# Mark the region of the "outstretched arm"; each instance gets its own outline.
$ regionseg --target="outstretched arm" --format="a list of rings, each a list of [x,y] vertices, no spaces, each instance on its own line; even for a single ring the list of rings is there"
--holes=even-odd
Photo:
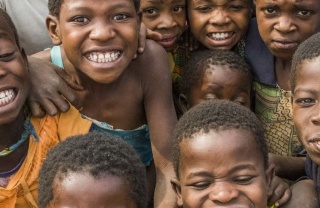
[[[174,108],[172,94],[172,83],[166,53],[162,47],[152,41],[148,41],[146,47],[144,54],[143,59],[146,64],[143,70],[147,76],[145,80],[144,89],[146,93],[144,102],[148,125],[149,125],[152,148],[157,177],[154,201],[155,207],[171,208],[176,206],[176,197],[170,182],[171,178],[175,176],[172,164],[171,155],[172,140],[171,140],[174,127],[177,120]]]

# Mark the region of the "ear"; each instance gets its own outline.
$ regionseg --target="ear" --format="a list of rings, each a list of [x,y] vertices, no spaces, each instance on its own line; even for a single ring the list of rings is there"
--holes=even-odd
[[[188,103],[187,97],[183,94],[180,94],[179,97],[179,103],[181,110],[182,108],[183,113],[185,113],[190,107]]]
[[[177,204],[180,208],[181,207],[183,206],[183,202],[181,194],[181,185],[179,180],[175,177],[174,176],[171,180],[172,189],[173,189],[176,194],[177,198]]]
[[[62,43],[60,33],[59,21],[58,18],[52,15],[48,15],[46,19],[46,24],[49,35],[54,45],[61,45]]]
[[[270,193],[273,179],[274,179],[275,175],[275,167],[272,163],[271,165],[269,165],[267,169],[266,168],[265,173],[267,184],[268,193]]]

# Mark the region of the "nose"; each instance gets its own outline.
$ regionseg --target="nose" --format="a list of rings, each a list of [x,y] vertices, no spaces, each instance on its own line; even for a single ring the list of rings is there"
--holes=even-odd
[[[226,24],[230,22],[230,18],[227,11],[226,11],[222,8],[217,8],[212,12],[212,16],[209,21],[210,24],[221,25],[222,25]]]
[[[235,200],[239,197],[239,190],[237,190],[236,185],[231,184],[228,182],[215,182],[215,184],[211,187],[211,191],[209,195],[209,199],[214,202],[219,204],[220,203],[226,203],[231,202]]]
[[[316,106],[314,108],[313,113],[311,119],[311,120],[314,125],[320,125],[320,104],[316,104]]]
[[[94,24],[92,26],[89,37],[90,39],[95,41],[104,42],[114,38],[116,36],[116,32],[114,27],[113,27],[112,23],[106,20],[101,20],[99,21],[98,21]]]
[[[160,19],[160,23],[158,25],[158,29],[169,29],[174,27],[178,24],[176,22],[170,13],[165,13],[161,15]]]
[[[292,32],[296,28],[291,17],[288,15],[284,15],[282,16],[278,19],[277,25],[276,23],[275,28],[275,29],[280,32],[283,33],[287,33]]]

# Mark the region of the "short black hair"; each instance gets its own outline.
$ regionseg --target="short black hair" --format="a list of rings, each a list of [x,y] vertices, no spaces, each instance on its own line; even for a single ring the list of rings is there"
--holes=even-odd
[[[191,89],[197,85],[198,85],[202,78],[206,69],[210,69],[213,66],[228,66],[231,70],[238,71],[245,74],[250,84],[252,80],[252,76],[250,72],[250,68],[243,58],[234,52],[230,51],[222,50],[201,50],[193,53],[191,57],[187,62],[184,68],[182,73],[181,84],[181,93],[188,97],[190,96]]]
[[[63,179],[69,172],[84,172],[89,174],[98,179],[107,175],[113,175],[124,179],[128,182],[132,198],[136,203],[137,207],[145,208],[147,203],[147,197],[146,174],[145,168],[140,159],[136,151],[128,144],[126,142],[115,136],[104,133],[93,132],[88,134],[71,137],[60,143],[49,151],[40,171],[39,180],[39,192],[38,197],[39,207],[44,208],[48,205],[53,198],[53,187],[54,181]]]
[[[63,5],[64,0],[48,0],[48,6],[50,15],[52,15],[58,18],[59,18],[60,14],[60,10],[62,3]],[[140,2],[140,0],[132,0],[134,4],[135,8],[136,11],[139,12]]]
[[[0,8],[0,17],[3,18],[6,23],[7,23],[11,30],[14,36],[16,44],[20,50],[21,46],[20,48],[19,38],[18,35],[17,30],[11,18],[7,13],[6,11]]]
[[[180,149],[180,143],[184,140],[193,139],[195,135],[200,132],[207,133],[210,131],[221,131],[235,129],[247,130],[247,131],[251,132],[263,158],[264,167],[267,168],[268,164],[268,151],[264,135],[264,131],[262,126],[255,114],[245,107],[230,101],[222,100],[209,100],[193,107],[182,116],[176,125],[173,136],[174,145],[173,146],[173,155],[174,169],[177,177],[179,178]]]
[[[290,78],[291,84],[291,90],[294,91],[296,83],[296,76],[301,64],[304,60],[310,60],[316,58],[320,56],[320,32],[313,35],[301,43],[295,52],[293,56],[292,63]]]

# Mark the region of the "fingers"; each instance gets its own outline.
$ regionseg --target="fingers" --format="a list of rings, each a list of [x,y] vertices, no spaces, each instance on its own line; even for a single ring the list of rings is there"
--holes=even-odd
[[[281,206],[287,202],[288,202],[291,197],[292,193],[291,194],[291,189],[286,189],[286,190],[280,199],[278,200],[274,203],[277,207]]]
[[[52,116],[56,115],[59,111],[55,105],[49,100],[46,99],[42,99],[40,103],[34,102],[29,100],[29,104],[31,111],[32,114],[36,117],[43,117],[46,113],[51,116]]]
[[[147,29],[147,38],[151,39],[155,41],[160,41],[162,39],[162,35],[159,33],[153,31],[149,29]]]
[[[271,205],[277,203],[279,204],[275,206],[279,206],[285,203],[290,199],[291,195],[291,191],[288,184],[285,182],[280,178],[276,176],[275,176],[273,180],[272,179],[271,187],[268,200],[268,204]]]
[[[40,104],[36,102],[29,102],[29,105],[32,115],[35,117],[41,118],[45,116],[46,112],[42,109]]]
[[[138,47],[138,53],[142,53],[144,51],[145,45],[147,34],[147,29],[144,23],[142,22],[141,22],[139,34]]]

